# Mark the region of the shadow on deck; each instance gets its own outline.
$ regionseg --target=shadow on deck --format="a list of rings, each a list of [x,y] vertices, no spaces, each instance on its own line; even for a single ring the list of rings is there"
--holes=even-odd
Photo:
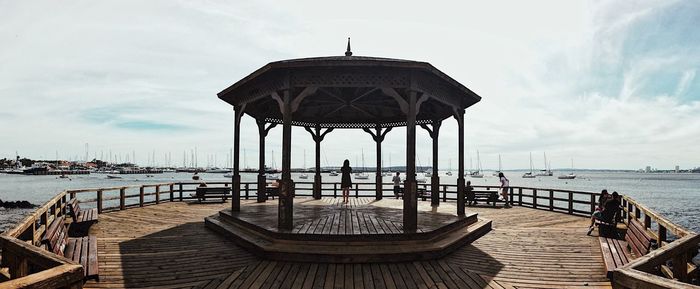
[[[493,220],[493,230],[478,240],[440,259],[428,261],[364,264],[302,263],[263,260],[236,246],[230,241],[205,228],[203,219],[231,205],[217,204],[189,205],[185,203],[166,203],[158,205],[106,213],[90,232],[99,237],[100,282],[91,281],[85,284],[86,288],[271,288],[516,288],[541,287],[557,288],[575,286],[590,288],[611,286],[605,276],[602,260],[596,238],[586,236],[586,218],[517,207],[512,209],[468,208],[469,212],[478,212],[479,216]],[[444,203],[438,209],[454,212],[454,204]],[[244,201],[242,206],[253,204]]]

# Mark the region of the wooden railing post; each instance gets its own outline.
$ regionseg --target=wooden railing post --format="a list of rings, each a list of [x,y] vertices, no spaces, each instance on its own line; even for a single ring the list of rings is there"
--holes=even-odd
[[[533,208],[537,209],[537,189],[532,189],[532,204]]]
[[[179,201],[183,201],[183,187],[182,183],[179,183]]]
[[[514,188],[510,187],[509,190],[509,203],[510,205],[514,205]]]
[[[596,195],[592,194],[590,196],[590,208],[591,214],[595,212],[596,206],[597,205],[596,202],[595,196]],[[624,203],[624,198],[623,201]]]
[[[337,198],[337,183],[334,183],[333,194],[334,198]]]
[[[522,206],[522,196],[523,196],[522,192],[522,188],[518,188],[518,205],[521,206]]]
[[[633,206],[631,202],[628,202],[627,207],[627,219],[629,225],[629,221],[633,218]]]
[[[249,185],[247,182],[244,186],[245,198],[247,201],[249,198]]]
[[[662,247],[667,238],[667,228],[660,224],[658,224],[657,239],[657,245],[660,249]]]
[[[142,207],[144,206],[144,188],[142,185],[139,189],[139,206]]]
[[[443,202],[446,202],[447,200],[447,186],[444,186],[443,184]]]
[[[635,206],[634,209],[634,215],[635,219],[639,221],[641,218],[641,210]]]
[[[549,190],[549,210],[552,211],[554,210],[554,192],[553,190]]]
[[[103,210],[103,192],[102,190],[98,190],[97,193],[97,210],[99,214],[101,214]]]
[[[644,215],[644,227],[645,229],[649,229],[651,226],[651,218],[646,212]]]
[[[681,253],[676,256],[672,259],[673,265],[673,278],[679,280],[677,281],[686,282],[688,281],[688,267],[685,253]]]
[[[170,201],[171,202],[175,201],[174,200],[174,184],[170,183],[172,184],[169,184]]]
[[[570,192],[568,194],[568,210],[569,214],[573,214],[573,194],[574,193]]]
[[[155,189],[155,193],[156,195],[155,200],[156,204],[159,204],[160,202],[160,185],[156,185]]]
[[[359,184],[357,183],[355,183],[355,197],[358,198],[359,194],[358,195]]]
[[[119,197],[120,203],[120,210],[124,210],[125,208],[125,188],[121,187],[123,188],[120,188],[120,199]]]
[[[76,194],[76,193],[71,191],[70,193],[69,191],[70,199],[71,199],[75,198]]]

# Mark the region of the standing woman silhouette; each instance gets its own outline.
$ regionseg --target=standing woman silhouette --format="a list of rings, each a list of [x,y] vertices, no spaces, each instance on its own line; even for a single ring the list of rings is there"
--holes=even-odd
[[[351,177],[352,169],[349,164],[349,160],[346,159],[343,164],[341,168],[341,185],[343,200],[344,204],[348,202],[350,188],[352,185]]]

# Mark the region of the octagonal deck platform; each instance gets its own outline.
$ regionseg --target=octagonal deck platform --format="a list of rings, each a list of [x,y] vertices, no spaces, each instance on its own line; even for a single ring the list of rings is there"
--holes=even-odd
[[[486,234],[491,228],[491,221],[477,218],[477,214],[473,212],[462,216],[434,209],[427,201],[418,206],[418,225],[416,231],[406,231],[403,227],[403,200],[390,198],[377,201],[369,198],[356,199],[346,204],[335,198],[324,198],[319,200],[308,198],[296,198],[294,204],[294,227],[290,230],[282,230],[277,227],[278,202],[269,202],[248,204],[239,212],[233,212],[229,209],[222,210],[218,216],[210,216],[205,219],[206,226],[221,234],[260,257],[271,260],[308,262],[349,263],[390,262],[428,260],[442,257]]]
[[[597,237],[586,237],[587,218],[520,207],[502,209],[467,207],[467,213],[476,212],[480,217],[492,220],[492,230],[478,240],[436,260],[404,262],[349,264],[271,261],[259,258],[220,235],[205,227],[204,218],[218,214],[220,210],[230,208],[230,204],[192,204],[176,202],[101,214],[99,223],[91,227],[91,234],[98,235],[98,250],[100,266],[100,282],[90,281],[85,284],[86,288],[341,288],[562,288],[566,287],[595,288],[609,288]],[[453,203],[443,203],[435,211],[450,214],[456,211]],[[372,199],[352,199],[355,204],[371,202]],[[243,210],[256,203],[252,201],[242,201]],[[326,204],[332,207],[334,199],[328,199]],[[419,206],[429,206],[429,202],[419,202]]]

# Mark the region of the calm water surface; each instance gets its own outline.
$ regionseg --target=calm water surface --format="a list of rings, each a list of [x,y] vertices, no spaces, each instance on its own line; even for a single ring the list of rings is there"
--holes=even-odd
[[[642,173],[583,171],[577,172],[577,178],[573,180],[560,180],[555,177],[538,177],[534,179],[521,179],[522,172],[505,172],[512,186],[517,186],[562,189],[598,192],[603,188],[629,195],[675,222],[700,233],[700,174],[646,174]],[[66,189],[93,188],[179,181],[191,181],[191,174],[183,173],[164,173],[148,178],[144,175],[122,175],[123,179],[109,179],[103,174],[75,175],[68,179],[61,179],[56,176],[29,176],[0,174],[0,200],[27,200],[36,204],[42,204],[59,192]],[[5,230],[21,220],[27,214],[32,210],[8,210],[0,209],[0,231]],[[488,172],[484,179],[470,179],[474,185],[497,185],[499,180]],[[204,173],[200,176],[206,181],[231,181],[220,174],[210,174]],[[441,184],[456,184],[456,174],[448,176],[441,172]],[[257,175],[243,173],[242,182],[255,182]],[[323,182],[340,182],[339,177],[333,177],[323,174]],[[313,181],[313,174],[309,174],[309,180],[297,180],[298,175],[293,175],[296,181]],[[369,180],[360,180],[369,183],[375,179],[371,173]],[[390,182],[391,177],[385,177],[384,182]]]

